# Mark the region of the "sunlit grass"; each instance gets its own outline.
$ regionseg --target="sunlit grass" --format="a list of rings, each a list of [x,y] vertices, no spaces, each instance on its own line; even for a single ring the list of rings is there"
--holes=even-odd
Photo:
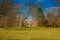
[[[47,28],[43,27],[39,27],[41,28],[0,28],[0,40],[60,40],[60,28],[49,28],[45,27]]]

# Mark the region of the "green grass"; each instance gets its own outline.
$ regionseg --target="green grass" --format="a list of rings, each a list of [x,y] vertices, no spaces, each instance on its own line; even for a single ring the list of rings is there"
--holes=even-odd
[[[43,27],[39,27],[41,28],[0,28],[0,40],[60,40],[60,28],[49,28],[45,27],[47,28]]]

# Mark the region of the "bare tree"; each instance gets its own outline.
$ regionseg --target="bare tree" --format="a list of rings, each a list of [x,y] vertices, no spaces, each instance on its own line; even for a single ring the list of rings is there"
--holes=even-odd
[[[60,4],[60,0],[55,0],[56,5],[57,4]]]
[[[3,1],[0,6],[0,17],[1,23],[0,21],[1,25],[0,26],[3,27],[16,27],[17,25],[17,18],[18,20],[17,16],[17,12],[15,12],[16,8],[14,7],[17,6],[10,1],[12,0],[3,0]],[[17,9],[17,11],[18,11],[18,10]],[[2,23],[2,21],[3,21],[3,22]]]
[[[37,9],[41,7],[42,5],[42,3],[40,3],[36,5],[36,3],[34,2],[32,2],[28,5],[29,13],[31,13],[33,18],[35,28],[38,24],[39,23],[35,20],[37,20],[36,17],[37,17],[39,13],[38,14]]]
[[[57,20],[57,22],[56,23],[59,28],[60,26],[60,8],[57,9],[58,13],[56,18]]]

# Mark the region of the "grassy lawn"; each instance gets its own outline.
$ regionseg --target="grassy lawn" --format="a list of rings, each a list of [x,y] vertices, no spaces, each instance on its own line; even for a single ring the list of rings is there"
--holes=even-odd
[[[47,28],[43,27],[39,27],[41,28],[0,28],[0,40],[60,40],[60,28],[49,28],[45,27]]]

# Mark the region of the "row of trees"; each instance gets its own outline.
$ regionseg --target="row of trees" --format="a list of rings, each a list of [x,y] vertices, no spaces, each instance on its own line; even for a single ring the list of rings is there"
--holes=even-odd
[[[36,22],[38,27],[60,27],[60,8],[57,8],[56,12],[54,12],[50,13],[52,12],[47,12],[45,16],[44,16],[43,12],[40,8],[38,9],[37,10],[37,14],[35,11],[36,15],[34,13],[35,21]],[[52,10],[54,11],[56,9]],[[56,13],[56,14],[55,15],[55,13]],[[36,25],[36,24],[35,23],[35,25]]]
[[[17,14],[19,9],[17,8],[19,8],[18,5],[12,3],[11,0],[1,0],[0,5],[0,27],[14,27],[19,26],[19,19],[18,14]]]
[[[57,8],[56,12],[57,11],[56,15],[54,12],[51,13],[51,12],[49,12],[47,11],[46,15],[44,15],[43,10],[40,8],[42,6],[42,4],[35,5],[35,3],[31,3],[27,6],[28,11],[27,11],[28,13],[26,13],[25,15],[22,15],[23,17],[21,17],[20,13],[21,14],[19,10],[20,10],[21,5],[17,5],[11,2],[11,0],[3,0],[2,2],[0,2],[0,27],[25,27],[29,25],[30,26],[30,25],[34,27],[60,27],[60,8]],[[26,21],[31,13],[33,19],[32,19],[32,23],[31,22],[29,23]],[[38,5],[40,5],[38,6]],[[25,5],[25,4],[24,5]],[[54,10],[53,11],[54,11]]]

